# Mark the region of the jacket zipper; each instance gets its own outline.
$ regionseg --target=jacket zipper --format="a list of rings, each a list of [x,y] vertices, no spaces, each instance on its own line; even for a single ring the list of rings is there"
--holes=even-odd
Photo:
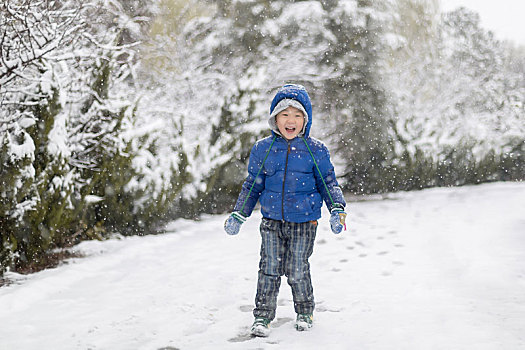
[[[284,215],[284,204],[285,188],[285,184],[287,169],[289,155],[291,150],[290,147],[290,143],[291,142],[287,141],[288,146],[287,151],[285,166],[283,179],[282,190],[282,222],[285,222]]]

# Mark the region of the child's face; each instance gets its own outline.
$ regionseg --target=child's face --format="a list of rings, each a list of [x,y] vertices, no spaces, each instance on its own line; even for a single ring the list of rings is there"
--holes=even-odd
[[[276,123],[279,130],[281,134],[288,140],[290,140],[298,136],[298,134],[302,131],[304,124],[304,116],[302,112],[298,109],[294,107],[290,106],[276,115]]]

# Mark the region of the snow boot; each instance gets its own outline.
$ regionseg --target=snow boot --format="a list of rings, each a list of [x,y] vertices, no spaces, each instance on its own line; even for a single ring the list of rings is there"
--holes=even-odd
[[[250,330],[252,335],[259,337],[268,337],[270,333],[269,325],[270,321],[269,319],[261,317],[256,317],[254,322]]]
[[[298,314],[297,317],[295,325],[295,329],[298,331],[305,331],[312,327],[313,323],[313,315],[311,314]]]

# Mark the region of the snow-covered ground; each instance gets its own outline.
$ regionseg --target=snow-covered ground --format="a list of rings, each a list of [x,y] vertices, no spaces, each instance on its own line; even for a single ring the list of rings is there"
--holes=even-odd
[[[294,310],[288,285],[283,281],[279,298],[279,306],[270,337],[252,339],[245,335],[252,320],[251,314],[257,279],[260,214],[254,214],[242,228],[238,236],[228,237],[222,230],[223,216],[206,217],[200,222],[174,221],[164,235],[81,243],[76,249],[88,255],[56,268],[25,277],[8,274],[18,282],[0,289],[0,347],[5,350],[40,349],[68,350],[77,349],[323,349],[525,349],[525,183],[495,183],[485,185],[394,194],[385,199],[349,203],[348,231],[336,236],[330,232],[326,213],[321,221],[311,265],[316,300],[315,325],[310,332],[298,333],[293,328]]]

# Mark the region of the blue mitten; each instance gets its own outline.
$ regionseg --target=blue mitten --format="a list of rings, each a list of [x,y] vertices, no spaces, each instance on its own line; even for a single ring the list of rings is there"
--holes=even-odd
[[[343,207],[338,206],[334,206],[331,210],[331,216],[329,222],[330,220],[331,229],[334,234],[339,234],[342,230],[344,227],[346,231],[346,227],[345,220],[347,215],[345,211],[344,212]]]
[[[224,224],[224,229],[228,235],[234,235],[238,234],[241,226],[246,220],[246,217],[241,214],[242,213],[237,212],[233,212],[227,219]]]

